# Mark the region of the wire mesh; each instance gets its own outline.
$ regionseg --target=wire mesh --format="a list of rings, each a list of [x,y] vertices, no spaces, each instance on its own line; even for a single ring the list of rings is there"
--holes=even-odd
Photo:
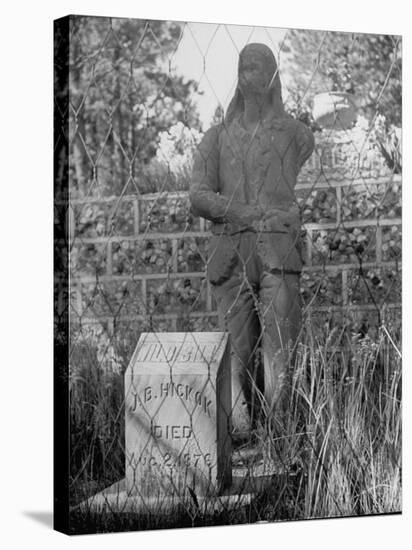
[[[286,31],[281,42],[273,42],[270,29],[258,29],[268,38],[279,67],[272,71],[270,87],[282,81],[286,110],[293,115],[294,124],[260,119],[248,127],[224,114],[223,104],[236,93],[237,76],[226,98],[220,98],[210,73],[220,60],[209,56],[219,33],[223,33],[238,57],[244,44],[254,42],[254,28],[242,44],[231,25],[210,25],[210,39],[205,46],[197,35],[199,28],[192,24],[74,16],[70,22],[69,185],[68,215],[70,290],[70,418],[72,502],[77,502],[123,477],[129,460],[125,440],[125,402],[123,376],[142,333],[159,334],[159,352],[170,369],[170,388],[176,390],[175,404],[188,419],[187,432],[178,434],[179,444],[168,452],[158,444],[152,424],[165,399],[154,410],[139,402],[147,417],[147,442],[162,460],[163,481],[158,495],[141,472],[133,488],[148,505],[154,497],[160,511],[166,494],[179,499],[192,519],[200,514],[198,495],[189,493],[190,505],[172,474],[171,457],[175,452],[179,472],[200,471],[210,476],[217,459],[198,444],[198,461],[204,462],[202,471],[192,464],[193,452],[187,454],[187,443],[196,436],[192,420],[204,403],[186,397],[173,378],[173,360],[161,343],[162,333],[198,333],[223,330],[231,335],[232,391],[231,411],[226,411],[227,436],[233,444],[230,467],[263,472],[268,464],[278,472],[274,498],[252,504],[257,518],[347,514],[394,510],[398,504],[395,488],[390,503],[383,494],[355,492],[371,482],[365,459],[392,452],[394,458],[382,475],[399,476],[398,426],[401,281],[401,195],[400,104],[396,95],[400,84],[400,38],[308,31]],[[199,81],[189,81],[178,75],[173,63],[185,35],[190,37],[199,59]],[[319,105],[317,118],[308,107],[321,94],[350,95],[359,84],[358,118],[336,101]],[[197,91],[203,85],[210,90],[210,102],[217,106],[211,130],[205,133],[196,110]],[[391,51],[375,81],[371,81],[366,62],[362,82],[362,60],[377,47]],[[370,451],[367,435],[356,436],[355,429],[365,430],[370,420],[377,449]],[[346,453],[347,469],[332,467],[340,453]],[[199,395],[209,386],[216,392],[208,358],[209,373]],[[322,505],[317,501],[316,484],[325,486]],[[321,423],[323,405],[328,409],[328,419]],[[353,416],[362,410],[362,428]],[[302,66],[296,69],[296,55],[302,55]],[[376,426],[384,416],[391,426]],[[195,353],[203,348],[195,341]],[[193,481],[183,487],[198,487]]]

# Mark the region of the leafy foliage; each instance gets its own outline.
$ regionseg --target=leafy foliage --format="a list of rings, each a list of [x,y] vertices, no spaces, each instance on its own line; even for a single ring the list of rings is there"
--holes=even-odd
[[[141,175],[156,153],[159,134],[178,122],[196,129],[201,125],[191,96],[197,91],[195,81],[187,81],[173,70],[173,54],[179,43],[182,27],[179,23],[171,22],[74,16],[72,22],[70,70],[70,87],[72,190],[80,197],[91,191],[98,195],[119,194],[127,188],[129,193],[135,191],[139,186]]]
[[[302,114],[309,111],[312,98],[317,93],[337,90],[355,93],[359,99],[361,112],[370,120],[378,114],[384,115],[388,125],[401,126],[401,78],[402,62],[400,37],[389,35],[380,35],[301,30],[289,30],[283,48],[285,55],[283,70],[290,74],[294,90],[290,102],[290,107],[301,111]]]

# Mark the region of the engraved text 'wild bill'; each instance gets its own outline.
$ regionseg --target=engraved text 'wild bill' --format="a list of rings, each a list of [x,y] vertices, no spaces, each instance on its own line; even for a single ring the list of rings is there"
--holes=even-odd
[[[149,343],[142,346],[138,353],[136,362],[181,363],[207,363],[213,360],[216,356],[218,346],[214,344],[201,344],[179,345],[175,344]]]

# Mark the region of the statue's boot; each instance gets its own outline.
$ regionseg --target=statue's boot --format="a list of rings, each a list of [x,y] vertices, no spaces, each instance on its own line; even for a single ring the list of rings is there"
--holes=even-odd
[[[251,420],[246,398],[239,377],[233,372],[232,379],[232,438],[235,444],[249,441],[251,436]]]

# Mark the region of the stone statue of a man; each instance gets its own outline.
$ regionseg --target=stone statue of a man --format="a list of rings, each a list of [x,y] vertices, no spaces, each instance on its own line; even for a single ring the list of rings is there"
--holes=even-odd
[[[301,310],[299,280],[302,264],[300,249],[300,212],[295,199],[294,188],[299,170],[314,150],[314,139],[310,128],[286,114],[282,101],[280,80],[275,59],[271,50],[263,44],[249,44],[240,52],[237,88],[222,124],[210,128],[205,134],[195,158],[190,197],[193,212],[213,222],[207,270],[217,304],[221,321],[230,332],[232,349],[232,388],[234,433],[248,434],[257,396],[263,396],[266,412],[275,410],[282,394],[290,351],[298,336],[301,323]],[[258,349],[263,357],[263,373],[261,372]]]

